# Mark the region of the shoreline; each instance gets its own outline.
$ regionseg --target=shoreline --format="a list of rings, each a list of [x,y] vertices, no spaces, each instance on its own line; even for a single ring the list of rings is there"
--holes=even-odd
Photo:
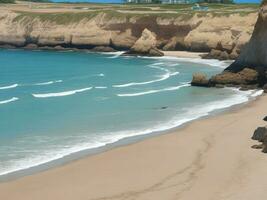
[[[132,144],[149,138],[158,136],[168,134],[173,131],[178,130],[184,126],[198,120],[200,120],[203,118],[208,118],[213,116],[219,114],[230,111],[236,107],[242,106],[248,102],[254,101],[250,99],[244,102],[239,102],[236,104],[227,105],[227,107],[217,108],[210,111],[206,114],[201,113],[201,115],[177,125],[163,130],[159,130],[148,133],[142,134],[138,134],[122,138],[117,141],[110,143],[108,143],[102,146],[90,148],[85,149],[74,152],[67,155],[63,155],[62,157],[54,159],[50,161],[14,171],[6,174],[0,175],[0,182],[2,182],[19,179],[19,178],[45,171],[70,163],[77,160],[82,159],[88,156],[92,156],[97,154],[111,150],[118,147]],[[117,54],[122,52],[115,52],[113,53],[107,53],[110,54]],[[181,52],[190,55],[192,52]],[[206,59],[200,59],[205,63]],[[176,59],[177,57],[171,56],[171,57]],[[199,62],[198,61],[197,57],[195,62]],[[200,53],[192,53],[195,55]],[[168,54],[165,58],[169,58]],[[178,58],[183,59],[188,59],[179,57]],[[179,56],[182,53],[178,52]],[[207,63],[208,66],[212,64]],[[91,52],[94,53],[99,53],[97,52]]]
[[[263,182],[258,177],[261,173],[266,171],[262,164],[266,163],[267,159],[266,155],[254,149],[249,148],[256,142],[250,139],[254,130],[257,126],[265,124],[262,118],[267,114],[263,109],[267,96],[263,95],[255,100],[239,106],[223,113],[218,115],[196,120],[168,133],[153,137],[130,144],[119,146],[95,155],[89,156],[52,169],[18,179],[10,182],[0,183],[0,197],[4,199],[34,199],[36,195],[43,197],[64,197],[64,199],[74,199],[74,196],[83,198],[88,197],[98,199],[106,197],[113,197],[111,199],[124,199],[115,195],[129,192],[129,196],[134,195],[130,191],[140,190],[163,180],[163,184],[172,185],[172,182],[183,181],[185,177],[189,182],[197,177],[195,184],[190,187],[197,192],[185,195],[182,195],[183,199],[193,199],[185,196],[190,196],[195,195],[204,199],[216,193],[212,189],[219,189],[219,185],[221,186],[234,178],[237,174],[233,177],[232,167],[241,167],[233,173],[244,172],[256,173],[256,181]],[[155,196],[159,194],[152,189],[153,199],[165,199],[174,194],[171,188],[168,194],[161,192],[159,197]],[[191,171],[191,164],[194,176],[190,178],[187,170]],[[97,189],[99,184],[102,184],[104,188],[110,188],[103,191],[101,188]],[[240,159],[245,159],[244,164],[239,166]],[[71,192],[67,197],[62,190]],[[243,125],[240,130],[235,128],[237,126]],[[146,179],[141,182],[139,181],[141,177]],[[241,192],[235,194],[243,197]],[[234,132],[229,131],[235,126]],[[71,189],[69,187],[74,185],[75,182],[75,187]],[[259,192],[256,196],[264,195]],[[224,147],[227,140],[227,149]],[[92,191],[85,190],[90,187]],[[178,184],[178,190],[182,190]],[[210,163],[209,159],[215,161]],[[34,186],[36,190],[30,189]],[[38,188],[44,189],[40,192]],[[244,176],[245,181],[248,175]],[[129,180],[127,183],[122,180]],[[251,184],[249,181],[244,184]],[[229,172],[232,176],[227,176]],[[262,185],[263,190],[265,181]],[[242,186],[240,190],[245,189]],[[250,168],[252,164],[254,168]],[[80,192],[79,188],[83,188]],[[58,186],[53,187],[54,184]],[[207,176],[206,178],[200,177]],[[212,176],[218,177],[217,179]]]

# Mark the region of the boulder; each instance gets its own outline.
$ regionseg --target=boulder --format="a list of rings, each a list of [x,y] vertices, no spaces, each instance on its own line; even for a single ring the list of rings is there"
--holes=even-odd
[[[238,85],[238,86],[243,85],[256,85],[258,80],[258,72],[255,70],[247,68],[246,68],[241,71],[237,73],[233,73],[228,71],[225,71],[220,74],[213,76],[210,80],[211,84],[213,85],[220,84],[225,85],[230,84],[235,86]]]
[[[262,119],[265,121],[267,121],[267,116],[266,116]]]
[[[230,55],[225,51],[218,50],[216,49],[212,49],[209,53],[202,56],[202,58],[207,59],[215,59],[224,60],[228,60],[230,59]]]
[[[157,44],[156,35],[152,32],[147,29],[144,29],[141,36],[130,49],[126,54],[140,55],[155,56],[163,56],[164,54],[157,49],[156,44]]]
[[[267,153],[267,135],[265,135],[263,139],[263,150],[262,151],[263,153]]]
[[[193,73],[193,78],[191,82],[191,85],[194,86],[209,87],[209,80],[206,76],[205,74],[199,73],[195,73],[194,75]]]
[[[267,136],[267,128],[265,127],[258,127],[254,132],[252,138],[254,140],[256,140],[260,142],[263,142],[265,136]]]
[[[221,52],[220,56],[217,58],[220,60],[229,60],[229,55],[226,51],[222,51],[224,52]]]
[[[94,48],[90,50],[97,52],[114,52],[117,51],[112,48],[113,47],[104,46],[96,46],[98,47],[94,47]]]
[[[38,49],[38,45],[34,44],[28,44],[23,48],[26,49],[30,49],[28,50],[34,49]]]

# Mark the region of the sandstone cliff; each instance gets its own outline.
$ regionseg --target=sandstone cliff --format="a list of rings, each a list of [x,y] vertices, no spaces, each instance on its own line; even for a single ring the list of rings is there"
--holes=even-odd
[[[250,41],[249,42],[245,47],[236,61],[230,66],[225,70],[236,72],[241,71],[243,68],[248,67],[256,69],[256,70],[261,72],[265,72],[267,68],[267,5],[263,5],[259,11],[258,19],[256,23],[254,31]]]
[[[56,47],[87,49],[91,49],[97,46],[106,46],[111,47],[117,50],[129,50],[141,36],[144,29],[147,29],[155,34],[157,48],[165,50],[183,50],[207,52],[213,49],[225,51],[229,53],[239,51],[250,38],[256,19],[256,13],[241,15],[237,13],[226,15],[214,15],[211,13],[201,14],[197,13],[193,14],[170,14],[166,15],[156,14],[133,14],[104,11],[99,12],[65,13],[47,13],[25,12],[17,12],[0,8],[0,45],[3,46],[9,45],[17,47],[23,47],[27,46],[32,47],[35,45],[41,47]]]

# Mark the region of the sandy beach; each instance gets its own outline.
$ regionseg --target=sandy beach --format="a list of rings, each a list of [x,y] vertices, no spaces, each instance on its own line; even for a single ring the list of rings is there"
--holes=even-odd
[[[201,55],[207,54],[202,52],[197,52],[181,51],[163,51],[164,55],[167,56],[175,57],[186,58],[201,58]]]
[[[263,176],[267,173],[267,155],[250,147],[257,142],[250,139],[255,128],[267,123],[261,119],[267,114],[266,104],[267,96],[262,96],[256,100],[226,113],[193,122],[182,128],[165,135],[158,136],[130,145],[115,148],[111,150],[73,162],[69,164],[36,174],[0,184],[0,199],[9,200],[45,200],[49,199],[66,200],[96,200],[113,199],[164,200],[178,199],[187,200],[240,200],[267,199],[266,189],[267,181]]]

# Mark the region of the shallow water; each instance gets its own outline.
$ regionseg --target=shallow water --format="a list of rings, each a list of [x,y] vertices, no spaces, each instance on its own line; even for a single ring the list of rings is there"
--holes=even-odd
[[[201,71],[211,75],[221,71],[224,63],[211,60],[207,61],[195,59],[151,58],[122,57],[117,54],[99,54],[75,52],[24,51],[19,50],[0,50],[0,175],[37,165],[86,149],[98,147],[115,142],[123,138],[138,135],[167,130],[178,126],[191,120],[207,115],[213,111],[247,101],[251,95],[256,95],[252,92],[241,92],[230,89],[211,89],[190,87],[189,83],[194,72]]]

